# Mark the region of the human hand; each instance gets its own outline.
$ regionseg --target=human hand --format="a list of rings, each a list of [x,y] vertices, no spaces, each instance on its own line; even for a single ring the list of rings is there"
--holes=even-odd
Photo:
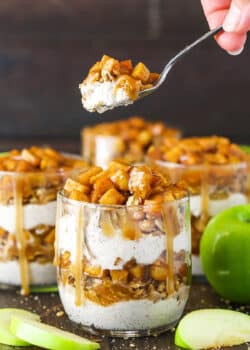
[[[211,29],[212,29],[218,26],[223,25],[224,32],[216,36],[216,40],[220,46],[231,54],[235,55],[239,54],[243,51],[244,47],[247,37],[247,33],[250,29],[250,0],[201,0],[202,5],[208,22]]]

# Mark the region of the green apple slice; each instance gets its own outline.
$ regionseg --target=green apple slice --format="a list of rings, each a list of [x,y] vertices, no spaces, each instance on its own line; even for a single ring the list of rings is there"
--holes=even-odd
[[[58,287],[55,285],[51,285],[53,286],[31,286],[30,288],[30,292],[33,293],[49,293],[58,292]]]
[[[4,157],[8,156],[9,152],[0,152],[0,158],[3,157]]]
[[[17,337],[11,333],[10,329],[10,325],[12,316],[18,316],[24,319],[30,319],[38,321],[40,320],[40,317],[36,314],[21,309],[5,308],[4,309],[0,309],[0,343],[2,344],[16,346],[28,346],[31,344]]]
[[[245,153],[250,154],[250,146],[248,145],[240,145],[241,148]]]
[[[100,345],[97,343],[65,331],[59,329],[39,322],[20,317],[13,315],[10,328],[14,335],[33,345],[47,349],[56,350],[68,349],[73,350],[92,350],[99,349]]]
[[[250,341],[250,316],[243,313],[224,309],[204,309],[200,310],[194,311],[186,315],[180,322],[177,327],[175,335],[175,345],[188,349],[202,349],[215,348],[225,346],[230,346],[239,345]]]

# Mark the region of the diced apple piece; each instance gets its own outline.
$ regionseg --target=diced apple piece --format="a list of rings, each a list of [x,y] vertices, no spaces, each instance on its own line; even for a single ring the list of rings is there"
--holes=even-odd
[[[127,75],[131,75],[132,71],[133,71],[133,67],[132,62],[131,60],[122,60],[124,61],[120,61],[120,73],[121,75],[125,74]]]
[[[142,83],[147,83],[148,80],[150,75],[150,72],[146,66],[141,62],[139,62],[134,68],[132,73],[132,77],[133,77],[142,81]]]
[[[156,73],[150,73],[147,83],[148,84],[152,84],[156,83],[160,76],[160,74]]]
[[[124,196],[119,193],[115,188],[112,188],[107,191],[107,193],[106,191],[100,199],[99,202],[100,204],[113,205],[119,205],[123,204],[125,199]]]

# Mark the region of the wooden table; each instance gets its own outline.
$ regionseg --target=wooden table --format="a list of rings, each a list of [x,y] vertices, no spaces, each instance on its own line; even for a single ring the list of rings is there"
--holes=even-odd
[[[60,316],[63,309],[58,296],[56,293],[40,294],[33,294],[28,297],[20,296],[19,291],[0,291],[0,307],[14,307],[23,308],[40,314],[44,322],[84,336],[87,336],[81,329],[81,328],[69,321],[66,315]],[[168,350],[177,349],[174,345],[174,332],[168,332],[160,336],[155,337],[136,339],[130,339],[128,340],[107,338],[95,340],[101,341],[101,350]],[[220,298],[205,281],[197,281],[199,280],[193,282],[190,298],[185,311],[190,311],[195,309],[216,307],[231,308],[241,310],[246,312],[250,312],[250,305],[248,306],[232,305]],[[246,350],[250,348],[246,345],[242,345],[233,349]],[[0,350],[10,350],[14,348],[8,346],[0,345]],[[25,349],[29,350],[38,348],[33,347],[25,348]],[[71,350],[69,349],[61,349],[64,350]]]

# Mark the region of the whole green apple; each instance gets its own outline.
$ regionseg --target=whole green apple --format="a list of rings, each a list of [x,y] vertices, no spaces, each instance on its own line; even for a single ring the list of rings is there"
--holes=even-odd
[[[219,294],[225,298],[235,302],[246,303],[250,303],[250,204],[233,207],[222,212],[212,219],[207,226],[201,240],[200,247],[200,252],[203,269],[208,280],[217,292]]]

